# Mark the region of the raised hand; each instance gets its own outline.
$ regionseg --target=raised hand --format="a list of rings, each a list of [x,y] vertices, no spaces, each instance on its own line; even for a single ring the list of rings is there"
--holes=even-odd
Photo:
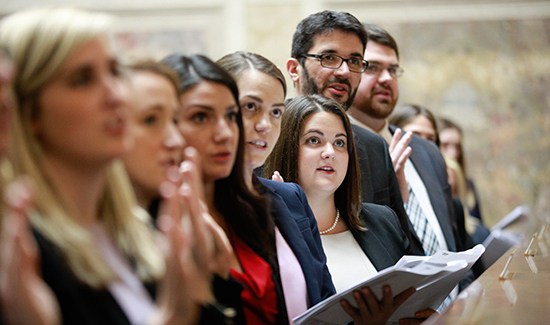
[[[229,274],[230,261],[233,254],[232,248],[230,243],[222,228],[218,225],[210,215],[204,199],[204,189],[201,177],[202,173],[200,169],[200,157],[196,149],[189,147],[185,151],[186,161],[183,162],[180,169],[182,178],[182,186],[180,192],[184,199],[184,203],[189,209],[189,215],[193,228],[195,242],[193,248],[196,259],[199,263],[205,263],[209,271],[223,278],[227,278]]]
[[[2,216],[0,239],[0,295],[4,320],[9,324],[61,324],[60,310],[56,297],[50,288],[41,277],[40,264],[40,258],[37,244],[32,234],[27,215],[32,205],[33,190],[30,179],[22,177],[7,185],[4,200],[6,210]]]
[[[179,208],[180,204],[177,192],[178,187],[173,184],[169,183],[163,186],[162,193],[164,201],[157,223],[160,230],[164,235],[165,240],[161,242],[161,250],[164,255],[166,270],[163,278],[159,285],[159,293],[157,301],[158,308],[147,324],[194,324],[198,321],[200,314],[200,306],[213,300],[210,285],[210,273],[203,269],[197,264],[193,255],[193,232],[189,221],[182,222]]]
[[[408,187],[404,171],[405,163],[409,157],[411,153],[412,149],[408,146],[412,137],[412,132],[407,132],[402,136],[402,129],[397,129],[394,134],[391,142],[389,148],[390,155],[392,160],[393,166],[397,176],[404,204],[408,201],[409,194]]]
[[[357,307],[353,307],[347,300],[342,300],[341,305],[346,313],[352,317],[356,325],[362,324],[369,325],[379,324],[384,325],[399,306],[409,298],[416,290],[412,287],[402,292],[394,297],[391,290],[390,286],[387,285],[383,287],[383,296],[381,301],[379,301],[374,293],[367,287],[366,287],[354,292],[353,294]]]

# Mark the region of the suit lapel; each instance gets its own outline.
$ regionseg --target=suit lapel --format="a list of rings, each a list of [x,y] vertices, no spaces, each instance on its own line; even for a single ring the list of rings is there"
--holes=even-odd
[[[309,300],[310,302],[313,296],[320,296],[321,292],[315,293],[311,292],[311,290],[316,290],[318,287],[314,281],[314,270],[310,267],[315,264],[313,258],[311,255],[297,223],[292,216],[290,211],[282,198],[275,192],[277,191],[269,188],[265,188],[270,195],[271,201],[271,210],[275,223],[283,237],[295,255],[302,269],[306,282]]]
[[[372,231],[362,231],[352,228],[348,226],[351,232],[357,242],[363,251],[367,256],[378,272],[386,268],[395,264],[391,256],[386,247],[376,233]],[[371,227],[368,216],[367,218],[362,218],[366,225],[369,230]]]
[[[363,142],[361,137],[355,136],[356,130],[362,127],[352,124],[352,129],[354,133],[354,138],[356,145],[359,167],[361,174],[362,200],[364,202],[374,202],[374,195],[373,180],[371,176],[369,171],[371,170],[369,158],[369,154],[367,150],[367,144]]]

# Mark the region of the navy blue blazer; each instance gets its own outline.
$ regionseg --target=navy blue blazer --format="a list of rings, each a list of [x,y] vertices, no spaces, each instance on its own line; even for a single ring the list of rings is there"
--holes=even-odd
[[[405,211],[398,181],[393,166],[386,141],[380,136],[358,125],[352,124],[352,128],[357,151],[359,167],[361,172],[361,179],[362,201],[365,202],[389,206],[396,214],[403,230],[405,234],[409,239],[412,251],[417,255],[424,255],[424,250]]]
[[[410,159],[426,188],[433,209],[445,238],[447,245],[449,251],[457,251],[457,248],[463,248],[458,239],[458,232],[457,223],[455,217],[451,188],[448,182],[448,179],[445,162],[437,146],[432,142],[413,135],[409,144],[412,149]],[[389,130],[393,134],[397,128],[392,125]]]
[[[305,193],[297,184],[277,182],[265,179],[259,178],[271,202],[270,211],[276,225],[284,238],[294,253],[300,264],[306,281],[309,306],[310,307],[336,293],[326,262],[326,257],[322,245],[316,220],[308,203]]]
[[[409,240],[402,229],[398,218],[396,214],[393,210],[386,206],[367,203],[363,203],[360,217],[367,229],[366,231],[358,230],[350,227],[350,230],[355,239],[378,272],[393,265],[404,255],[415,255],[411,249]]]

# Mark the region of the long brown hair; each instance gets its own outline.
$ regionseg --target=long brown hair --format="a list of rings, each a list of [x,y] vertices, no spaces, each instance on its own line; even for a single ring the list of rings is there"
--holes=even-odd
[[[360,218],[360,212],[362,207],[359,166],[352,129],[347,115],[341,106],[333,100],[320,95],[302,95],[295,98],[288,104],[281,123],[281,135],[271,154],[266,160],[263,177],[270,178],[274,171],[278,171],[286,182],[293,182],[299,184],[299,141],[304,121],[310,115],[321,112],[332,113],[341,119],[348,138],[348,149],[349,161],[346,175],[342,183],[335,193],[335,204],[338,211],[345,212],[342,217],[347,219],[350,226],[356,229],[365,230]]]
[[[254,193],[249,189],[245,180],[244,163],[245,154],[244,133],[244,128],[240,111],[238,109],[237,122],[239,133],[239,139],[235,163],[230,175],[224,179],[216,180],[215,185],[214,202],[218,210],[237,235],[259,255],[271,263],[275,263],[275,240],[270,217],[267,211],[267,202],[265,197]],[[180,78],[180,87],[183,94],[191,90],[198,84],[205,81],[221,84],[230,90],[238,107],[238,90],[236,82],[226,71],[206,57],[201,55],[186,56],[179,54],[172,54],[163,60],[163,63],[175,70]]]

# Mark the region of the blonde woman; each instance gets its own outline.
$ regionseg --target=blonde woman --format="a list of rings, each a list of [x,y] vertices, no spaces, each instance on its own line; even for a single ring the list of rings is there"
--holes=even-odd
[[[180,225],[174,212],[161,218],[160,227],[166,234],[165,261],[155,241],[156,235],[146,218],[138,218],[135,213],[136,200],[119,158],[126,153],[132,142],[128,135],[127,89],[120,77],[118,67],[106,34],[110,20],[107,16],[68,9],[42,9],[19,12],[6,18],[0,23],[0,46],[7,48],[14,60],[15,70],[14,88],[18,105],[15,118],[12,159],[16,175],[27,175],[32,178],[34,191],[33,209],[13,210],[5,216],[15,222],[15,236],[2,236],[19,248],[24,233],[25,215],[29,217],[40,258],[40,266],[30,248],[26,263],[22,263],[20,274],[33,273],[33,266],[39,266],[44,283],[55,293],[54,307],[60,310],[47,320],[66,324],[195,323],[200,302],[207,301],[208,279],[194,269],[189,245],[191,233]],[[16,258],[6,255],[2,249],[2,270],[13,270]],[[154,285],[161,280],[156,304],[152,297]],[[15,197],[28,198],[29,189],[20,188]],[[19,280],[20,289],[28,289],[29,285]],[[170,202],[175,201],[173,192],[166,195]],[[9,290],[2,290],[3,302],[10,299],[5,297]],[[22,321],[6,317],[9,323]],[[34,244],[31,236],[24,242]],[[197,298],[191,292],[201,292]],[[33,282],[41,279],[34,275]]]

